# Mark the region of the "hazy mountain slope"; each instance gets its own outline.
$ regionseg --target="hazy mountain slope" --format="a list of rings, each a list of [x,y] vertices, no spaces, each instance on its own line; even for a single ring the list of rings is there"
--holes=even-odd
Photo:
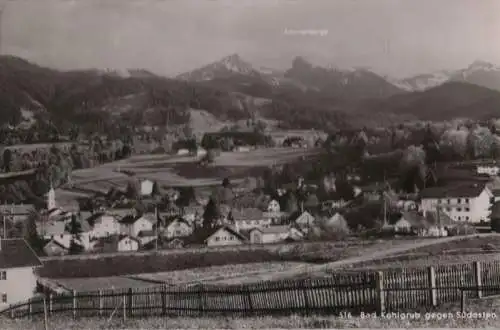
[[[373,115],[386,113],[397,114],[408,114],[424,120],[447,120],[459,117],[463,117],[475,119],[482,119],[500,116],[500,92],[472,84],[459,82],[449,82],[422,92],[416,92],[399,95],[375,102],[370,106],[364,104],[363,112],[371,112]]]
[[[416,75],[416,76],[400,80],[390,80],[392,83],[401,88],[408,91],[423,91],[452,81],[465,82],[500,91],[500,67],[496,65],[483,61],[475,61],[466,68],[455,71],[442,71],[434,73]]]
[[[298,81],[310,88],[314,90],[324,92],[335,96],[349,99],[354,98],[377,98],[391,96],[403,92],[401,89],[388,82],[386,79],[370,71],[364,69],[346,70],[341,70],[333,68],[325,68],[314,66],[301,57],[296,57],[294,60],[290,69],[286,71],[285,77]]]

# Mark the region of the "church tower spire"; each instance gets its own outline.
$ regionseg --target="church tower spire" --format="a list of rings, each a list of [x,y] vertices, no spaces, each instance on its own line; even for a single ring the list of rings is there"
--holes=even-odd
[[[47,210],[51,210],[56,208],[57,207],[56,204],[55,191],[53,187],[52,182],[47,197]]]

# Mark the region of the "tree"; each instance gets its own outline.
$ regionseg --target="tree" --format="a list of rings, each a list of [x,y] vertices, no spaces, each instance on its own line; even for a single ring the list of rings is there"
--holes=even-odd
[[[187,186],[189,187],[181,187],[177,190],[179,190],[179,197],[176,201],[176,204],[181,207],[186,207],[190,205],[196,199],[195,192],[194,188],[191,186]]]
[[[286,202],[285,209],[290,215],[298,210],[298,202],[296,197],[294,193],[293,192],[289,192],[286,197]]]
[[[8,173],[9,172],[11,171],[12,153],[13,152],[9,149],[5,149],[3,153],[3,165],[4,171]]]
[[[223,179],[222,183],[222,187],[226,188],[230,186],[231,184],[229,178],[227,178],[227,177]]]
[[[66,230],[70,233],[72,237],[71,238],[69,250],[69,254],[77,254],[81,253],[84,249],[82,245],[81,244],[81,235],[82,231],[81,224],[77,219],[77,216],[74,214],[72,214],[71,219],[67,226]]]
[[[220,216],[220,211],[216,203],[213,198],[210,198],[206,206],[205,207],[203,215],[203,223],[202,228],[205,230],[209,230],[215,227],[219,216]]]
[[[24,228],[24,237],[27,242],[31,247],[37,254],[41,254],[43,247],[43,241],[37,232],[36,223],[41,221],[41,217],[39,213],[34,210],[32,210],[29,214],[26,220]]]

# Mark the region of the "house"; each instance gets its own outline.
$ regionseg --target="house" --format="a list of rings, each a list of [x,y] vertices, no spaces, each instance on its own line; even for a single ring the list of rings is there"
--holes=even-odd
[[[295,214],[291,216],[290,220],[296,224],[299,228],[303,229],[309,227],[314,223],[315,219],[308,211],[300,212],[300,211],[295,213]]]
[[[142,246],[150,242],[157,239],[158,237],[157,233],[155,230],[152,230],[148,231],[140,231],[137,236],[136,238],[139,242],[141,247]]]
[[[43,249],[46,255],[51,256],[60,256],[67,255],[69,252],[69,247],[62,244],[56,239],[51,239],[48,243],[47,242],[43,248]]]
[[[248,146],[238,146],[234,148],[233,151],[240,152],[250,152],[251,148]]]
[[[113,216],[105,213],[97,213],[84,220],[86,222],[91,226],[90,236],[93,238],[98,238],[105,237],[118,234],[120,233],[120,224],[117,219]]]
[[[500,168],[499,163],[498,165],[496,161],[491,161],[487,162],[483,162],[477,165],[476,168],[476,173],[479,174],[485,174],[491,176],[496,176],[499,174]]]
[[[228,221],[233,223],[237,230],[249,230],[253,228],[262,227],[267,227],[271,225],[272,220],[269,218],[265,218],[262,211],[256,208],[247,208],[243,209],[232,209],[228,217]]]
[[[186,237],[192,235],[193,229],[189,222],[188,222],[182,218],[175,218],[168,220],[162,231],[162,235],[168,239],[170,239],[182,237]]]
[[[141,196],[145,196],[152,195],[153,192],[154,182],[150,180],[146,179],[147,180],[142,180],[140,183],[140,192]]]
[[[404,211],[401,217],[393,226],[393,228],[396,233],[415,234],[419,236],[436,237],[448,236],[448,230],[457,225],[444,211],[429,211],[422,215],[414,211]]]
[[[128,215],[120,220],[120,232],[123,234],[129,235],[133,237],[137,237],[140,231],[150,231],[154,229],[153,226],[156,222],[152,219],[145,216],[140,216]]]
[[[434,211],[439,208],[445,212],[452,220],[475,223],[479,223],[483,221],[489,221],[489,210],[493,196],[491,192],[486,186],[486,182],[462,182],[451,186],[427,188],[423,189],[420,194],[421,200],[421,209],[423,213]]]
[[[349,228],[347,222],[345,218],[341,213],[337,212],[334,213],[334,214],[329,217],[325,220],[325,226],[329,228],[337,228],[342,230],[349,231]]]
[[[182,148],[177,151],[177,155],[182,156],[190,155],[188,154],[190,153],[188,149],[184,148]]]
[[[202,217],[204,210],[203,206],[199,205],[195,205],[193,206],[189,206],[184,208],[183,211],[183,219],[187,221],[188,223],[192,224],[198,219]]]
[[[37,278],[34,272],[36,268],[42,266],[42,263],[34,252],[24,239],[0,239],[0,311],[6,308],[10,305],[25,301],[33,297],[37,286]]]
[[[199,241],[205,244],[210,247],[217,246],[240,245],[245,244],[248,239],[233,228],[229,226],[219,226],[206,233],[204,236],[200,237]]]
[[[117,249],[119,252],[134,251],[138,251],[139,249],[140,244],[139,240],[133,237],[126,235],[119,240]]]
[[[253,244],[268,244],[273,243],[282,242],[289,238],[293,239],[294,241],[303,237],[303,235],[300,231],[295,228],[288,226],[273,226],[265,228],[255,228],[250,231],[250,242]]]
[[[275,199],[272,199],[269,203],[267,208],[267,212],[272,213],[278,213],[281,211],[281,207],[279,202]]]

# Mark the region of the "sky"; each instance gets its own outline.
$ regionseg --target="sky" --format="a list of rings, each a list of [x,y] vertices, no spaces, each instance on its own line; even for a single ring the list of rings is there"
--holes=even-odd
[[[400,78],[423,73],[464,68],[476,60],[488,61],[500,65],[500,0],[26,0],[8,1],[3,5],[0,53],[20,56],[37,64],[65,70],[94,68],[107,69],[143,68],[162,75],[172,76],[214,62],[225,56],[236,53],[253,65],[282,69],[290,67],[294,56],[303,56],[315,65],[332,65],[340,68],[359,67],[369,68],[378,73]],[[311,30],[313,34],[297,34],[305,30]]]

